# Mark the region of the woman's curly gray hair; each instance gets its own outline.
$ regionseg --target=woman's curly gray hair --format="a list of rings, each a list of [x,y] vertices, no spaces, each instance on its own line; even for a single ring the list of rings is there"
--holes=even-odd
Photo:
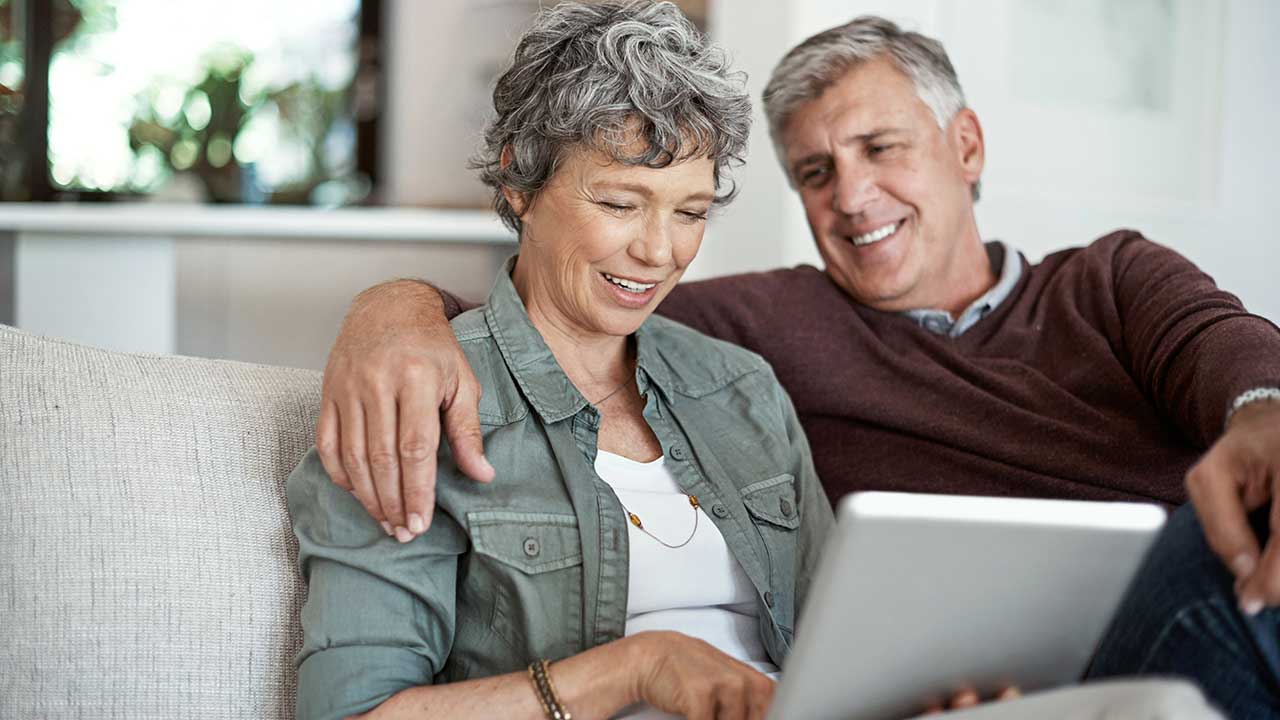
[[[518,42],[510,67],[498,78],[493,94],[494,116],[486,127],[482,147],[470,164],[494,191],[494,207],[504,223],[519,234],[521,219],[501,191],[506,187],[531,201],[555,173],[565,153],[579,146],[601,151],[622,163],[658,168],[701,156],[715,160],[715,186],[719,191],[731,165],[741,164],[750,128],[750,100],[744,89],[745,75],[729,70],[726,53],[708,41],[671,2],[609,0],[591,3],[567,2],[542,11]],[[716,204],[728,203],[737,189],[729,179],[729,190],[717,195]],[[503,149],[509,149],[510,162],[503,164]]]

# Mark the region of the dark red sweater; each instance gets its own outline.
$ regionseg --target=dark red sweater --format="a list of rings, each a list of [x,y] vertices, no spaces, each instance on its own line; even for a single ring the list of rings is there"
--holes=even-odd
[[[1239,301],[1183,257],[1130,231],[1120,231],[1083,248],[1054,253],[1025,271],[1009,298],[957,339],[934,334],[904,316],[872,310],[853,301],[819,270],[809,266],[681,284],[658,311],[707,334],[739,344],[767,358],[794,401],[812,447],[816,468],[833,502],[847,492],[867,489],[1085,499],[1135,499],[1177,504],[1184,500],[1183,475],[1203,450],[1220,434],[1229,403],[1250,388],[1280,386],[1280,330],[1265,319],[1246,313]]]
[[[795,403],[813,449],[816,466],[832,500],[850,491],[868,489],[1095,499],[1151,499],[1171,504],[1184,501],[1183,475],[1198,456],[1220,433],[1230,401],[1251,388],[1280,385],[1280,330],[1265,319],[1248,314],[1239,302],[1183,257],[1132,232],[1116,232],[1084,248],[1058,252],[1029,267],[1007,300],[957,339],[936,335],[903,316],[872,310],[853,301],[818,270],[810,266],[680,285],[662,305],[662,314],[760,353],[770,362]]]

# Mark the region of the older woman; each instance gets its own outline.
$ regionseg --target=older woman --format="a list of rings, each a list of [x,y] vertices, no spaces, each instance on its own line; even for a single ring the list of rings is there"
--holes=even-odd
[[[304,611],[298,706],[299,717],[340,717],[367,711],[385,717],[606,717],[636,702],[692,718],[762,718],[773,691],[769,674],[783,661],[831,515],[791,402],[759,357],[650,315],[696,255],[710,210],[733,194],[724,190],[726,169],[744,151],[750,104],[723,58],[670,3],[565,4],[539,15],[494,91],[495,111],[478,164],[502,218],[520,234],[520,253],[500,274],[485,306],[457,317],[452,326],[485,390],[480,409],[487,451],[498,473],[490,486],[464,481],[445,448],[440,449],[437,520],[420,538],[389,538],[350,495],[331,482],[313,451],[292,475],[287,489],[309,595]]]

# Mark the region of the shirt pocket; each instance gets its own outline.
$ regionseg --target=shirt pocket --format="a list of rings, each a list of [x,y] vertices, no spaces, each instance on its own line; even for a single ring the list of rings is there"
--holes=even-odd
[[[533,657],[557,658],[578,652],[582,637],[583,579],[581,542],[576,516],[565,514],[507,511],[474,511],[466,514],[473,554],[467,579],[466,601],[490,604],[489,628],[522,656],[509,658],[513,668],[523,667]]]
[[[742,500],[757,530],[761,536],[768,554],[770,587],[765,597],[766,605],[779,625],[788,629],[792,628],[795,614],[794,609],[797,542],[800,517],[794,477],[790,474],[781,474],[741,488]]]

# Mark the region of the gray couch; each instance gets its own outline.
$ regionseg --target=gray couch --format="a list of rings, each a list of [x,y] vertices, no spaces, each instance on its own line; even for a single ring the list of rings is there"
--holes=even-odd
[[[312,443],[319,398],[319,375],[309,371],[179,357],[122,354],[38,337],[0,325],[0,718],[188,718],[253,719],[292,717],[296,681],[293,658],[301,643],[296,617],[305,591],[295,567],[296,548],[284,501],[284,480]]]

